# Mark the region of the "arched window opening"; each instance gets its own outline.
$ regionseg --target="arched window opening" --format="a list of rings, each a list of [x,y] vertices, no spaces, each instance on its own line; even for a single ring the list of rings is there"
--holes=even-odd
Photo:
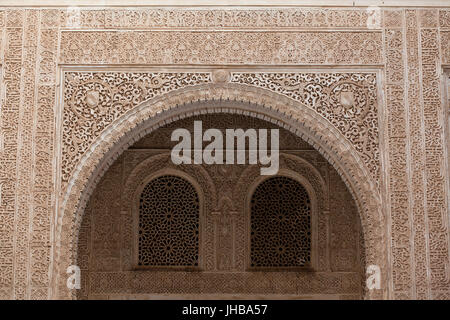
[[[311,263],[311,200],[305,188],[297,181],[288,177],[276,176],[265,180],[257,186],[251,198],[250,208],[251,212],[250,257],[250,267],[255,268],[261,267],[266,268],[309,267]]]
[[[198,267],[199,263],[199,214],[200,210],[199,197],[193,185],[181,177],[170,175],[163,175],[152,180],[145,186],[140,196],[139,208],[138,245],[138,266]]]

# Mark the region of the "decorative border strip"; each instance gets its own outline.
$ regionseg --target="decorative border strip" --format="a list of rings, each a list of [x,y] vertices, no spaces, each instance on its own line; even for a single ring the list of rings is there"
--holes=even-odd
[[[223,31],[116,31],[61,31],[61,41],[60,64],[168,64],[177,65],[181,64],[232,65],[297,65],[318,64],[341,65],[381,65],[383,61],[381,54],[382,32],[285,32],[235,31],[231,32]]]

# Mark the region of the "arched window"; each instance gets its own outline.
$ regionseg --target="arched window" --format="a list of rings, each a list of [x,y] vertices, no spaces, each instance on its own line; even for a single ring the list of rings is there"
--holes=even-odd
[[[305,188],[296,180],[283,176],[277,176],[265,180],[257,186],[251,198],[250,208],[251,212],[250,259],[250,267],[255,268],[262,267],[266,268],[293,267],[307,267],[311,265],[311,201]]]
[[[163,175],[152,180],[145,186],[140,196],[139,209],[138,266],[160,266],[197,267],[199,263],[199,197],[193,185],[181,177],[170,175]]]

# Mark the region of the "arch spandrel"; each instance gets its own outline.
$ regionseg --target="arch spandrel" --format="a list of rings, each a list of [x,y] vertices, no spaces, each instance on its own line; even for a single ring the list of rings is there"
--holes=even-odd
[[[65,266],[71,264],[76,258],[73,254],[77,241],[76,237],[86,202],[95,186],[103,174],[117,157],[127,148],[142,137],[165,123],[196,114],[214,112],[239,113],[261,118],[275,123],[293,132],[309,143],[327,159],[337,170],[355,199],[360,213],[366,244],[366,260],[368,264],[378,264],[386,273],[386,247],[380,194],[377,181],[374,180],[354,146],[334,127],[322,116],[310,108],[283,95],[268,90],[241,84],[217,83],[188,87],[173,91],[146,101],[127,111],[106,127],[85,152],[73,171],[60,200],[57,215],[54,280],[55,295],[59,297],[71,296],[65,286]],[[382,291],[388,290],[384,285]]]

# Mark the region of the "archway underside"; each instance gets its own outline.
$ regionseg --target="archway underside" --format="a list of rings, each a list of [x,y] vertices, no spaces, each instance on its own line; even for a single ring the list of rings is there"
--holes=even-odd
[[[271,299],[361,299],[364,291],[364,246],[360,221],[355,202],[335,169],[311,146],[293,133],[274,124],[255,117],[228,113],[208,113],[175,120],[149,133],[124,151],[105,172],[88,201],[80,227],[76,256],[77,265],[81,266],[81,290],[77,291],[77,299],[215,298],[219,299],[228,297]],[[280,212],[279,203],[271,210],[265,212],[262,220],[251,220],[252,211],[249,204],[256,187],[269,178],[260,174],[261,165],[239,164],[221,164],[176,165],[171,161],[170,152],[177,142],[171,142],[171,133],[178,128],[184,128],[193,133],[193,121],[201,121],[203,131],[212,128],[219,130],[224,134],[226,129],[279,129],[280,151],[279,168],[276,178],[300,184],[309,197],[310,209],[309,218],[295,216],[302,204],[288,195],[281,204],[285,206]],[[140,198],[150,181],[158,181],[161,177],[182,179],[189,182],[199,195],[201,211],[198,228],[192,219],[196,217],[177,205],[184,195],[176,193],[169,197],[162,196],[151,212],[159,218],[151,218],[151,227],[140,220]],[[151,249],[139,248],[139,230],[159,235],[152,240]],[[188,214],[181,227],[175,225],[174,211]],[[284,184],[284,189],[270,195],[275,199],[294,191]],[[298,252],[308,253],[308,262],[297,265]],[[253,266],[251,253],[259,252],[258,266]],[[147,266],[139,265],[139,256],[146,256],[150,262]],[[170,261],[170,265],[154,267],[162,260]],[[255,232],[264,236],[252,240],[251,234]],[[186,265],[186,261],[198,261],[198,265]],[[145,200],[146,208],[152,207],[150,200]],[[199,250],[198,260],[191,250]],[[160,208],[159,201],[170,207]],[[257,221],[260,227],[250,227]],[[192,237],[197,231],[199,239]],[[170,236],[172,229],[179,230]],[[304,230],[309,230],[310,239]]]

